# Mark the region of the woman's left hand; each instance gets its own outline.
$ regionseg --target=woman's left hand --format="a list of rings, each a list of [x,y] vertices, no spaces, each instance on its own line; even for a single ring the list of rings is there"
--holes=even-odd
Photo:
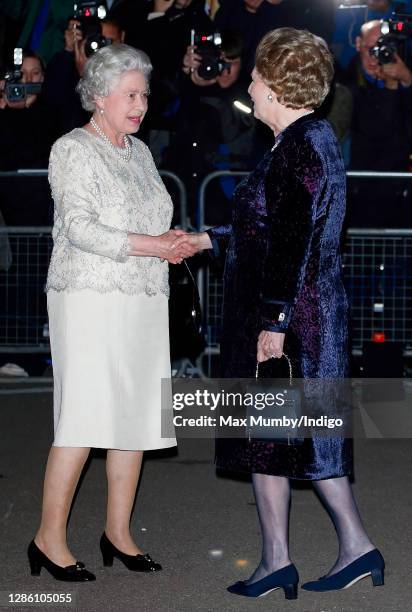
[[[257,348],[257,361],[259,362],[266,361],[273,356],[279,358],[283,355],[283,349],[285,334],[276,332],[262,331],[259,335],[258,339]]]

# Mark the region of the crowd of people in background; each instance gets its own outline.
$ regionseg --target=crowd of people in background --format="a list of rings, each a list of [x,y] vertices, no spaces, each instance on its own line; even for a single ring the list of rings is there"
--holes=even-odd
[[[396,54],[395,61],[382,65],[371,53],[381,35],[380,20],[390,17],[396,3],[389,0],[365,0],[364,8],[337,9],[339,3],[328,0],[149,0],[108,0],[107,15],[100,23],[101,34],[112,43],[124,42],[147,52],[154,66],[148,116],[140,137],[148,144],[159,167],[176,173],[184,182],[188,193],[190,220],[195,224],[195,208],[199,185],[205,176],[215,170],[249,170],[270,146],[272,133],[255,124],[248,89],[255,51],[260,39],[271,29],[287,26],[307,29],[325,39],[334,51],[336,62],[336,76],[333,90],[319,112],[331,122],[339,141],[347,168],[357,170],[410,171],[412,155],[412,75],[407,58]],[[28,95],[24,101],[10,102],[4,90],[5,80],[0,81],[0,171],[22,168],[47,168],[50,147],[58,137],[87,122],[88,114],[82,109],[76,88],[87,58],[81,22],[73,18],[73,2],[64,0],[0,1],[1,26],[0,31],[1,73],[11,68],[14,47],[23,46],[22,83],[42,82],[41,94]],[[349,224],[356,225],[380,224],[384,226],[409,224],[408,185],[402,181],[386,185],[359,181],[350,187]],[[0,207],[6,225],[47,225],[51,219],[50,199],[45,181],[33,181],[29,206],[25,184],[3,178]],[[231,216],[229,203],[234,184],[232,177],[222,177],[212,188],[206,219],[209,224],[223,223]],[[212,78],[199,72],[202,62],[199,37],[210,37],[214,32],[221,36],[219,73]],[[410,0],[404,6],[405,12],[412,9]],[[394,203],[388,211],[388,195]]]

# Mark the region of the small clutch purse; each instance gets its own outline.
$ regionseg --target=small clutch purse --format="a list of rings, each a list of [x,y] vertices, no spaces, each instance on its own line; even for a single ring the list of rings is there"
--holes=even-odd
[[[289,368],[289,383],[287,387],[274,386],[274,379],[259,378],[259,364],[257,362],[255,380],[248,387],[247,392],[259,398],[259,407],[254,406],[248,406],[247,413],[247,435],[249,440],[273,441],[277,443],[292,445],[303,444],[304,436],[299,434],[298,425],[301,415],[301,397],[299,389],[293,385],[292,363],[284,352],[282,356],[287,360]]]

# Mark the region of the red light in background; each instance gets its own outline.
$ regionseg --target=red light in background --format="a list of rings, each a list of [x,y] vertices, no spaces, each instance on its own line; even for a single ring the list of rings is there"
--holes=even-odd
[[[84,13],[85,17],[90,17],[91,15],[90,9],[85,9]]]
[[[399,32],[403,30],[404,26],[404,24],[402,23],[397,23],[397,29]]]
[[[202,36],[201,39],[202,41],[206,41],[207,40],[207,36]]]
[[[373,342],[378,343],[384,343],[386,339],[385,334],[384,332],[374,332],[373,337]]]

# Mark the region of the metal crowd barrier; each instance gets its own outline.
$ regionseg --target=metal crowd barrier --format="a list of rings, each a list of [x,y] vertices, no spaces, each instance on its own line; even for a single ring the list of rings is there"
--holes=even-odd
[[[385,332],[385,340],[402,343],[407,355],[412,355],[412,230],[349,229],[347,233],[343,253],[343,263],[347,290],[352,309],[352,337],[354,354],[360,354],[364,342],[372,340],[374,334]],[[52,245],[50,227],[0,227],[0,353],[44,353],[49,351],[46,300],[44,287]],[[207,340],[206,358],[219,352],[222,296],[222,278],[215,270],[207,266],[199,271],[199,284],[204,315]],[[207,186],[214,178],[224,176],[245,176],[247,172],[234,172],[222,171],[209,174],[202,183],[199,198],[199,226],[203,229]],[[186,227],[186,193],[183,183],[174,174],[162,171],[161,174],[175,180],[180,194],[181,227]],[[411,174],[395,173],[353,173],[348,176],[391,178],[412,178]],[[47,174],[44,170],[0,173],[0,176],[37,176]]]
[[[179,207],[180,213],[178,223],[178,225],[181,229],[186,230],[188,229],[188,218],[187,197],[187,193],[186,188],[183,182],[175,173],[165,170],[159,170],[160,176],[169,178],[175,183],[178,190],[179,196]]]
[[[402,343],[404,350],[404,356],[412,357],[412,229],[365,229],[349,228],[346,233],[342,255],[344,279],[351,310],[351,331],[352,353],[356,355],[362,355],[363,346],[365,342],[373,341],[377,334],[386,341]],[[213,356],[219,354],[223,292],[222,271],[217,272],[215,267],[207,265],[198,272],[198,280],[205,326],[206,340],[206,349],[199,362],[204,373],[208,375],[213,371]],[[218,178],[228,176],[246,177],[248,172],[217,171],[206,176],[199,189],[198,226],[199,230],[207,229],[205,222],[205,215],[207,202],[206,191],[210,182]],[[346,173],[349,178],[369,178],[384,179],[393,178],[412,179],[412,173],[384,172],[386,173],[350,171]]]
[[[0,227],[0,353],[49,353],[49,341],[46,294],[44,290],[52,247],[51,227]],[[160,175],[173,181],[177,187],[178,197],[178,216],[174,224],[186,230],[188,225],[186,189],[181,179],[172,172],[160,170]],[[15,171],[0,172],[0,182],[3,177],[25,178],[30,177],[47,176],[47,169],[27,169]]]
[[[205,226],[206,194],[206,190],[211,181],[217,178],[226,177],[241,177],[246,176],[250,173],[246,171],[233,171],[224,170],[220,171],[216,171],[209,174],[204,178],[199,188],[199,196],[197,216],[197,226],[201,231]],[[357,171],[347,171],[345,175],[349,178],[369,178],[378,179],[399,178],[408,180],[412,180],[412,173],[392,172]]]
[[[52,247],[51,227],[0,227],[0,353],[49,353],[49,341],[46,296],[44,290]]]
[[[404,353],[408,356],[412,356],[412,229],[353,229],[347,231],[342,260],[345,284],[351,308],[351,324],[352,350],[354,354],[362,354],[362,348],[365,342],[370,342],[379,337],[383,340],[398,343],[404,346]]]

